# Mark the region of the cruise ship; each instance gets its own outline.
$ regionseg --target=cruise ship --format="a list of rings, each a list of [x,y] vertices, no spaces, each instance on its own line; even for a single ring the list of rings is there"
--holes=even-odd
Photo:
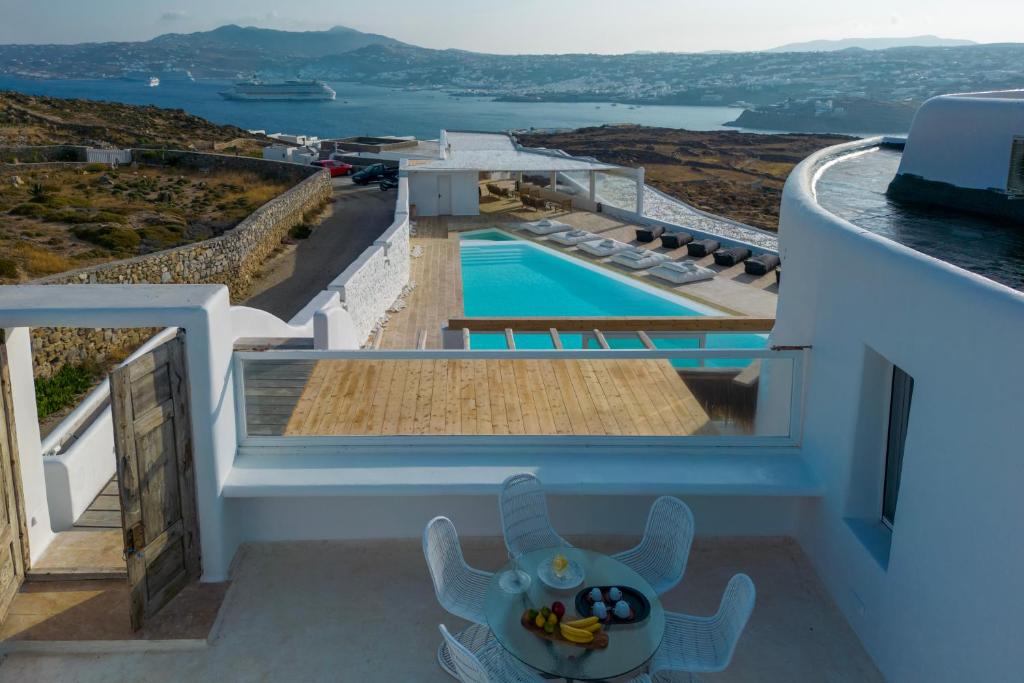
[[[335,100],[336,92],[331,88],[321,81],[309,80],[293,80],[266,82],[255,80],[239,81],[229,90],[220,92],[221,96],[229,100],[252,101],[314,101]]]

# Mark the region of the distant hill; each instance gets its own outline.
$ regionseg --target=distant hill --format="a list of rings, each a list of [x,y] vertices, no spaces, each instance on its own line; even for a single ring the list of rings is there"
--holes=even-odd
[[[932,35],[923,35],[912,37],[877,38],[851,38],[835,40],[817,40],[805,42],[792,43],[770,49],[766,52],[823,52],[838,51],[852,48],[867,50],[879,50],[903,47],[953,47],[971,45],[976,45],[975,41],[943,38]]]
[[[78,99],[66,99],[28,95],[0,90],[0,146],[63,144],[124,147],[155,146],[183,149],[191,148],[257,155],[270,140],[262,135],[253,135],[238,127],[215,124],[181,110]]]
[[[164,34],[145,43],[155,47],[198,50],[214,49],[218,50],[260,53],[282,57],[313,59],[340,54],[374,45],[404,45],[400,41],[383,35],[365,33],[346,27],[338,26],[322,31],[294,32],[262,28],[227,25],[208,31],[185,34]]]

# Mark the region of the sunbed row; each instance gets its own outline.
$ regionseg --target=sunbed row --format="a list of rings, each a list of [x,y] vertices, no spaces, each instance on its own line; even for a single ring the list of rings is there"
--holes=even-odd
[[[521,228],[565,246],[573,246],[590,255],[601,258],[609,257],[612,263],[635,270],[651,269],[648,274],[676,284],[680,284],[714,278],[715,271],[698,265],[692,261],[673,261],[669,256],[652,250],[639,248],[613,239],[608,239],[584,230],[574,229],[566,224],[551,219],[521,224]],[[767,275],[780,265],[780,258],[773,254],[761,254],[754,257],[750,249],[743,247],[722,248],[721,243],[713,239],[695,239],[691,234],[680,231],[667,232],[662,226],[637,229],[637,241],[649,243],[660,238],[664,247],[671,249],[686,247],[688,256],[698,258],[712,255],[717,265],[729,267],[744,263],[746,272],[755,275]]]

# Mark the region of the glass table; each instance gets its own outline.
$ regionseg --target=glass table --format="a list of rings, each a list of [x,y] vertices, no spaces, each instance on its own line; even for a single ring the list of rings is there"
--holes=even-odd
[[[573,681],[599,681],[627,674],[643,666],[651,657],[662,641],[665,623],[664,612],[657,594],[643,578],[627,566],[605,555],[577,548],[550,548],[524,554],[495,574],[488,588],[485,600],[485,613],[489,627],[502,647],[526,665],[543,673]],[[530,608],[539,609],[557,600],[566,606],[565,620],[579,618],[575,609],[575,597],[580,590],[594,586],[616,586],[633,588],[643,594],[651,604],[650,615],[644,621],[634,624],[611,624],[604,626],[609,639],[608,648],[589,650],[565,642],[552,642],[536,635],[521,624],[522,613]],[[552,589],[538,578],[538,567],[560,552],[578,563],[584,572],[583,583],[575,588],[563,590]],[[502,581],[502,575],[517,568],[530,576],[529,586],[525,592],[507,591],[508,581]]]

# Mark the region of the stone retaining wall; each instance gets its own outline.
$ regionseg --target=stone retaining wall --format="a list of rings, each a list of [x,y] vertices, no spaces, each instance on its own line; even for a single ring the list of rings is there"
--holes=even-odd
[[[140,163],[254,171],[268,177],[301,180],[297,185],[260,207],[235,227],[216,238],[142,256],[62,273],[37,280],[32,284],[168,284],[227,284],[233,301],[243,300],[263,264],[293,226],[303,222],[304,214],[317,209],[331,198],[332,188],[327,173],[309,167],[244,157],[195,153],[133,150]],[[123,355],[150,336],[154,330],[88,330],[57,328],[33,329],[33,352],[37,377],[49,377],[66,363],[79,363],[88,357],[102,363]]]

